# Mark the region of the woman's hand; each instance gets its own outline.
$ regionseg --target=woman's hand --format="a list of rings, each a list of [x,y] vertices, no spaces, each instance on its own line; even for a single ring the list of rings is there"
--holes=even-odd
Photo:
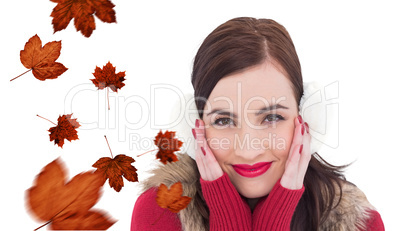
[[[293,190],[300,189],[303,187],[303,183],[304,179],[308,166],[309,162],[311,158],[310,143],[311,137],[309,133],[309,129],[308,124],[303,122],[301,116],[298,116],[295,120],[295,129],[293,139],[288,158],[286,163],[285,170],[280,182],[282,187]]]
[[[202,179],[206,181],[212,181],[217,179],[223,175],[223,172],[215,157],[210,149],[205,137],[205,131],[204,124],[202,120],[196,120],[196,128],[193,129],[193,134],[197,145],[196,152],[196,162]]]

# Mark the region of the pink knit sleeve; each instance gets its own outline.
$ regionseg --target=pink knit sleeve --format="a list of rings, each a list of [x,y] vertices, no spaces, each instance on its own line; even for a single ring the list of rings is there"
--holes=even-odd
[[[385,229],[382,219],[380,215],[377,211],[373,210],[371,211],[370,212],[370,217],[366,222],[366,228],[364,231],[384,231]],[[360,230],[362,231],[364,230]]]
[[[226,172],[221,177],[213,181],[204,181],[201,177],[200,180],[203,195],[209,208],[210,212],[209,223],[210,221],[210,230],[213,231],[219,230],[220,231],[227,230],[234,231],[232,230],[247,231],[252,230],[251,211],[247,203],[239,194],[231,182]]]
[[[257,205],[253,213],[253,230],[267,230],[286,231],[290,230],[290,226],[293,214],[300,199],[304,191],[304,187],[298,190],[290,190],[281,186],[279,179],[278,181],[266,198],[261,199]]]
[[[138,197],[135,204],[132,216],[131,225],[131,231],[145,231],[143,230],[152,231],[158,231],[162,230],[171,231],[181,231],[181,223],[179,219],[177,214],[172,212],[167,209],[162,209],[156,202],[156,198],[157,188],[150,188]]]

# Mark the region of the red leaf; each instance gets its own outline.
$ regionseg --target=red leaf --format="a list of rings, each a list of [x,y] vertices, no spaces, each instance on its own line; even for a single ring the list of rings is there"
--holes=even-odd
[[[172,152],[158,151],[158,153],[156,155],[156,159],[160,159],[161,162],[165,164],[167,164],[167,162],[174,162],[178,161],[178,159],[176,155]]]
[[[57,159],[45,166],[36,178],[32,187],[26,191],[27,199],[27,204],[31,212],[40,220],[47,224],[51,223],[52,228],[57,229],[72,229],[81,230],[106,229],[115,223],[103,212],[91,209],[97,202],[101,194],[102,181],[98,175],[93,172],[85,172],[78,174],[66,184],[66,171],[62,162]]]
[[[122,82],[125,80],[125,70],[124,72],[120,72],[116,74],[116,69],[109,61],[102,69],[96,66],[95,71],[93,74],[95,78],[96,79],[90,79],[98,89],[104,89],[105,87],[109,87],[112,91],[117,92],[117,90],[122,88],[122,87],[126,85]],[[108,107],[110,110],[109,101],[109,97],[108,100]]]
[[[54,141],[59,147],[63,147],[64,143],[64,139],[66,139],[71,142],[73,140],[77,140],[78,138],[76,128],[80,127],[80,125],[76,120],[78,119],[71,119],[72,114],[65,114],[67,115],[59,116],[57,126],[53,127],[48,130],[50,132],[49,137],[50,135],[50,141]]]
[[[101,21],[109,23],[116,22],[115,12],[113,9],[115,5],[111,1],[107,0],[84,0],[86,1],[78,0],[50,0],[58,3],[51,13],[53,27],[55,32],[65,29],[74,17],[74,24],[77,30],[81,32],[85,37],[90,37],[93,31],[96,27],[94,18],[93,14],[95,14]]]
[[[96,172],[99,172],[103,177],[103,183],[109,178],[109,185],[115,189],[118,193],[124,185],[123,176],[129,181],[133,182],[138,181],[137,172],[136,174],[137,169],[131,165],[135,160],[131,157],[121,154],[116,156],[112,159],[113,158],[106,157],[100,158],[97,162],[92,165],[93,167],[97,168]]]
[[[58,219],[57,222],[54,222],[50,225],[51,229],[58,230],[106,230],[116,222],[110,219],[108,214],[102,211],[96,209],[92,209],[85,213],[79,213],[71,214],[66,217]]]
[[[159,158],[162,163],[167,164],[167,162],[173,162],[178,161],[177,157],[174,153],[175,151],[179,151],[181,146],[182,146],[183,142],[173,137],[175,137],[175,132],[171,131],[167,131],[163,134],[161,130],[155,138],[154,142],[156,146],[157,146],[159,150],[157,154],[156,153],[156,157],[158,160]]]
[[[64,73],[67,69],[64,65],[55,61],[59,58],[61,49],[61,41],[55,41],[46,43],[42,48],[42,43],[40,38],[36,35],[31,37],[25,45],[23,50],[20,51],[20,59],[22,64],[27,68],[32,71],[34,77],[38,79],[43,81],[47,79],[54,79]],[[11,81],[26,73],[26,72],[10,80]]]
[[[109,87],[112,91],[117,92],[117,90],[122,88],[122,87],[126,85],[122,82],[125,80],[125,71],[123,72],[115,73],[116,68],[109,62],[102,68],[102,69],[96,66],[95,72],[93,74],[95,78],[96,79],[91,79],[91,80],[95,85],[99,89],[104,89],[105,87]]]
[[[181,210],[187,207],[191,200],[191,197],[183,196],[182,195],[183,191],[181,182],[177,182],[170,187],[170,189],[168,189],[166,185],[162,184],[159,187],[157,193],[156,201],[158,205],[162,208],[166,208],[170,210],[170,211],[174,213],[178,213]]]

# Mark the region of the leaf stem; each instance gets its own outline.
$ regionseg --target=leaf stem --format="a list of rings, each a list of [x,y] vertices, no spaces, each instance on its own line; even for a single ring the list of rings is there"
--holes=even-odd
[[[149,152],[155,151],[159,149],[153,149],[155,150],[151,150],[146,152],[139,155],[136,156],[139,157]]]
[[[50,120],[38,115],[37,116],[50,122],[57,126],[57,124],[51,121]]]
[[[110,151],[112,159],[114,158],[109,144],[107,138],[105,134],[104,136],[105,138]]]
[[[75,198],[74,200],[70,202],[70,203],[57,213],[47,222],[41,226],[35,229],[34,231],[35,231],[47,225],[53,221],[53,219],[54,219],[69,206],[77,199]]]
[[[73,200],[67,205],[53,216],[50,220],[41,226],[35,229],[34,231],[35,231],[43,227],[52,222],[53,222],[54,219],[62,212],[68,207],[72,204],[77,200],[77,196],[76,198],[73,199],[75,200]]]
[[[108,87],[106,88],[107,92],[107,98],[108,106],[108,110],[110,110],[109,97],[109,88]]]
[[[32,70],[32,68],[28,70],[14,78],[10,80],[10,82],[19,77],[23,75]]]
[[[52,222],[52,220],[49,220],[49,221],[39,227],[33,230],[36,231],[45,226]]]

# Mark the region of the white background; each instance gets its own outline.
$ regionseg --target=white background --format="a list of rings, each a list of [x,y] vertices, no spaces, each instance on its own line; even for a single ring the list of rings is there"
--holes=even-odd
[[[45,165],[60,156],[68,168],[70,178],[80,172],[93,169],[92,165],[98,158],[111,155],[103,136],[107,135],[114,156],[121,153],[134,157],[140,181],[147,177],[146,171],[155,163],[153,152],[141,157],[136,156],[155,147],[149,144],[158,131],[158,126],[151,127],[151,107],[157,124],[166,123],[166,114],[175,95],[168,92],[165,97],[158,96],[151,105],[151,84],[167,84],[176,86],[185,91],[192,91],[190,80],[192,60],[202,40],[218,25],[234,17],[249,16],[260,18],[272,18],[286,27],[294,41],[301,63],[305,81],[319,81],[325,83],[339,82],[339,125],[336,129],[335,146],[326,146],[319,152],[331,163],[344,164],[356,161],[346,172],[346,177],[364,191],[369,200],[380,212],[387,231],[400,229],[401,191],[401,159],[400,132],[402,128],[400,120],[402,64],[402,19],[401,8],[396,2],[384,1],[380,4],[372,1],[337,1],[330,3],[299,1],[246,1],[242,2],[234,1],[140,1],[114,0],[117,23],[107,24],[96,18],[96,29],[90,38],[86,38],[74,29],[72,21],[67,29],[53,34],[50,13],[57,4],[49,1],[20,0],[6,2],[0,15],[1,31],[0,55],[1,59],[1,151],[1,230],[31,230],[43,224],[26,211],[24,191],[31,186],[35,177]],[[30,72],[12,82],[8,81],[26,70],[20,61],[19,55],[28,39],[37,33],[44,43],[62,40],[62,49],[59,61],[69,69],[57,79],[42,81],[36,80]],[[123,189],[118,193],[105,184],[103,195],[95,207],[105,210],[118,221],[109,230],[129,230],[132,210],[138,194],[139,184],[125,181]],[[107,110],[104,90],[98,92],[90,80],[95,67],[104,65],[109,61],[120,71],[126,71],[126,85],[117,93],[110,93],[111,111]],[[49,141],[48,129],[54,125],[36,116],[38,114],[55,122],[60,114],[71,113],[83,125],[78,130],[79,140],[68,142],[61,148]],[[138,102],[147,102],[142,109]],[[141,138],[137,143],[133,137]],[[136,125],[143,122],[142,128]]]

